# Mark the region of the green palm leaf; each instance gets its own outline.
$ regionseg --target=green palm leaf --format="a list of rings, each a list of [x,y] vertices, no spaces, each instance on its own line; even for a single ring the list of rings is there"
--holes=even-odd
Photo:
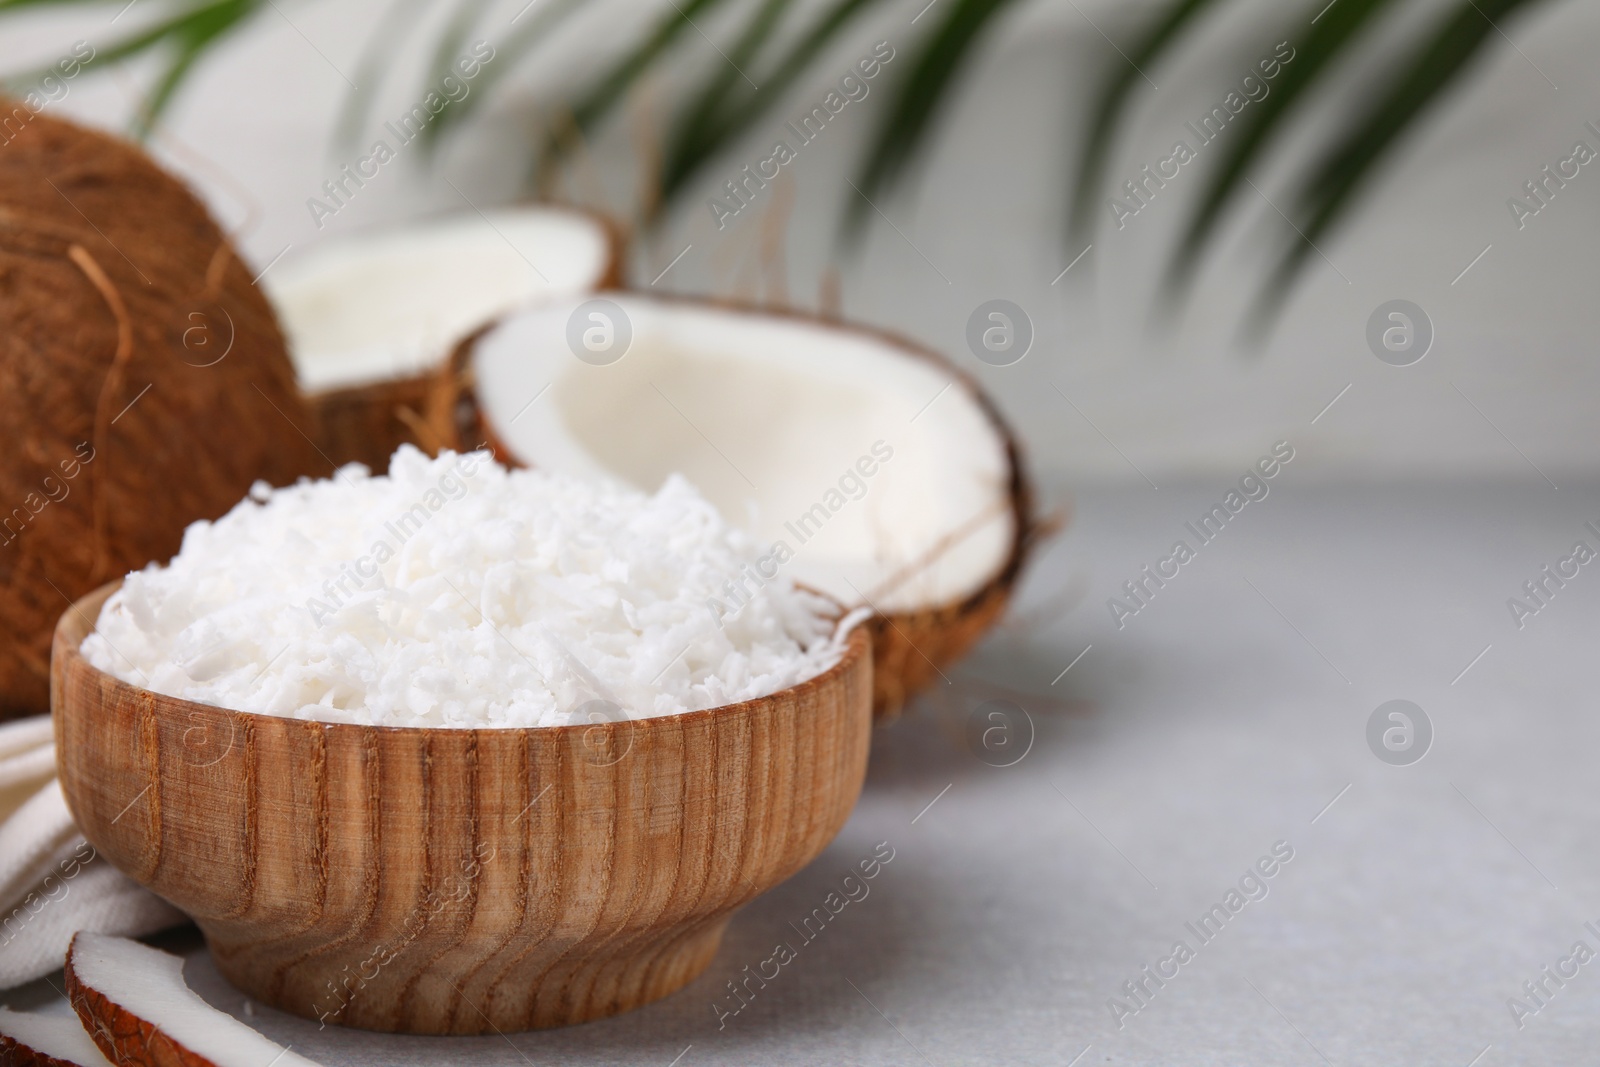
[[[655,29],[631,51],[623,56],[571,106],[571,128],[554,130],[547,145],[547,153],[557,158],[572,146],[574,133],[587,135],[621,100],[629,88],[669,51],[687,29],[696,28],[693,17],[710,12],[726,0],[669,0],[673,10],[658,22]]]
[[[932,119],[981,37],[1012,0],[954,0],[942,20],[911,61],[909,74],[898,84],[869,155],[854,185],[858,196],[852,199],[844,220],[845,234],[859,234],[861,223],[872,206],[872,197],[897,181],[920,146]]]
[[[1362,30],[1393,6],[1396,0],[1340,0],[1320,18],[1304,41],[1297,43],[1295,59],[1283,69],[1266,97],[1252,104],[1243,121],[1230,126],[1222,160],[1210,177],[1172,259],[1167,276],[1168,295],[1176,295],[1188,287],[1207,242],[1226,213],[1226,209],[1245,188],[1244,175],[1261,159],[1272,137],[1280,131],[1292,109],[1306,98],[1312,85],[1342,57]]]
[[[438,40],[430,66],[426,84],[430,89],[439,86],[444,78],[453,73],[455,63],[462,54],[468,36],[492,0],[460,0],[451,20]],[[434,147],[444,128],[437,118],[422,129],[423,146]]]
[[[398,48],[427,0],[392,0],[387,12],[365,44],[355,72],[355,87],[346,95],[336,126],[335,138],[341,144],[349,148],[354,144],[368,115],[382,77],[382,72],[389,58]]]
[[[145,97],[134,121],[134,133],[142,138],[157,123],[194,66],[229,34],[240,28],[264,6],[264,0],[215,0],[184,8],[178,13],[96,51],[92,65],[107,66],[165,49],[173,53],[161,75]],[[0,0],[0,11],[62,3],[83,3],[87,0]],[[36,81],[49,71],[41,69],[17,74],[6,78],[6,84],[23,85]]]
[[[1315,163],[1298,196],[1296,215],[1301,221],[1256,301],[1250,329],[1258,336],[1269,327],[1284,305],[1286,295],[1317,248],[1316,241],[1325,236],[1351,206],[1352,199],[1399,136],[1462,77],[1488,40],[1501,31],[1496,21],[1533,7],[1544,0],[1466,0],[1466,4],[1444,19],[1441,26],[1401,66],[1401,72],[1351,126]]]
[[[698,92],[690,96],[681,107],[665,155],[677,167],[688,161],[702,161],[710,157],[707,140],[722,113],[733,106],[733,94],[737,92],[747,100],[740,82],[749,80],[743,69],[751,66],[759,51],[775,32],[780,21],[791,5],[791,0],[760,0],[744,29],[726,56],[726,62],[714,66]],[[660,184],[663,192],[675,186],[672,176],[663,173]],[[750,81],[750,94],[760,93],[759,86]],[[687,175],[680,172],[677,176],[679,182]]]
[[[100,2],[102,0],[0,0],[0,12],[23,8],[45,6],[62,6],[66,4],[80,4]]]
[[[1144,77],[1143,68],[1151,67],[1193,21],[1214,7],[1218,0],[1178,0],[1153,20],[1131,52],[1102,85],[1081,150],[1069,217],[1069,234],[1082,237],[1091,229],[1091,218],[1108,164],[1116,130],[1129,102],[1130,95]]]
[[[579,8],[582,0],[544,0],[535,15],[527,22],[502,41],[495,44],[496,56],[494,62],[484,67],[476,79],[472,91],[468,96],[439,113],[429,128],[434,134],[434,142],[447,129],[468,119],[491,94],[494,86],[517,68],[518,63],[532,53],[565,19]],[[513,25],[522,18],[520,14],[513,19]]]
[[[546,167],[608,119],[628,92],[668,57],[691,30],[719,53],[676,108],[664,148],[657,206],[683,194],[691,177],[773,109],[848,27],[881,0],[830,0],[798,28],[784,29],[800,0],[742,0],[734,29],[720,45],[703,28],[731,0],[667,0],[646,33],[573,98],[565,122],[533,147]],[[1499,31],[1498,23],[1532,8],[1542,0],[1464,0],[1421,37],[1400,69],[1315,158],[1292,193],[1291,236],[1261,292],[1252,322],[1269,324],[1317,246],[1347,215],[1377,168],[1405,132],[1459,80]],[[1187,291],[1220,227],[1292,116],[1375,26],[1420,0],[1336,0],[1320,10],[1282,76],[1235,126],[1174,248],[1163,292],[1174,297]],[[841,224],[843,237],[858,232],[874,200],[901,184],[985,35],[1006,13],[1011,0],[943,0],[932,26],[884,82],[888,98]],[[1144,75],[1225,5],[1225,0],[1166,0],[1100,85],[1093,98],[1069,194],[1068,233],[1082,237],[1092,225],[1114,140]],[[145,134],[157,123],[199,63],[273,0],[150,0],[163,5],[157,20],[98,51],[96,68],[147,55],[161,55],[161,69],[135,121],[135,133]],[[452,4],[425,68],[425,87],[435,87],[490,9],[490,0],[395,0],[369,37],[337,128],[342,139],[356,136],[387,70],[430,2]],[[432,146],[449,127],[467,121],[502,80],[520,67],[577,8],[581,0],[544,0],[535,15],[496,44],[496,61],[482,69],[468,95],[440,113],[425,132]],[[37,7],[125,0],[0,0],[0,15]],[[40,72],[8,79],[12,85],[44,75]],[[744,91],[747,74],[762,88]]]
[[[846,26],[880,0],[840,0],[824,11],[770,71],[759,74],[762,90],[733,103],[724,102],[699,114],[687,106],[676,130],[666,149],[661,178],[661,194],[663,202],[673,201],[696,171],[768,113]]]
[[[203,10],[197,17],[188,21],[173,37],[177,44],[177,52],[144,101],[134,125],[135,136],[142,138],[146,136],[170,104],[179,85],[212,43],[227,33],[252,12],[253,0],[225,0],[225,2]]]

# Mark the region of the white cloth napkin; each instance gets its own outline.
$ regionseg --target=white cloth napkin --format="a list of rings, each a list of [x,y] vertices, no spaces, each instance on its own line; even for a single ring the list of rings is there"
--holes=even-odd
[[[42,977],[61,967],[70,937],[81,930],[137,937],[187,922],[184,914],[131,881],[99,856],[76,829],[55,775],[53,735],[49,715],[0,725],[0,990]]]

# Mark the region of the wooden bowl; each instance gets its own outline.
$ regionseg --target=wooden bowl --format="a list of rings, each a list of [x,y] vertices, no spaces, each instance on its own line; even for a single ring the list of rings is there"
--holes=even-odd
[[[872,716],[871,637],[858,627],[840,663],[820,676],[766,698],[675,716],[535,729],[421,729],[332,724],[237,712],[156,694],[97,670],[78,651],[115,583],[84,598],[60,619],[53,642],[52,700],[61,784],[82,833],[115,866],[192,916],[204,933],[220,972],[250,996],[291,1013],[371,1030],[428,1034],[475,1034],[575,1024],[632,1009],[684,987],[709,964],[732,910],[804,867],[836,835],[854,806],[865,776]]]

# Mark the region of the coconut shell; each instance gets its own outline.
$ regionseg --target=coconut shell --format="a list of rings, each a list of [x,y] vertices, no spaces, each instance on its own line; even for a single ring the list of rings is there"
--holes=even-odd
[[[1005,447],[1010,474],[1005,505],[1013,513],[1013,537],[1005,561],[983,585],[963,599],[921,610],[877,614],[867,624],[874,638],[874,716],[880,722],[895,718],[917,694],[944,678],[942,672],[967,653],[1004,614],[1030,552],[1048,529],[1036,513],[1032,487],[1015,433],[978,382],[938,354],[896,334],[851,324],[849,330],[869,334],[915,357],[931,361],[973,395]],[[478,402],[472,355],[477,340],[493,326],[492,322],[461,341],[431,385],[420,442],[430,451],[488,448],[503,464],[524,465],[493,431]],[[797,312],[760,309],[765,313],[838,327],[840,322]],[[752,310],[726,301],[713,305],[737,311]],[[657,301],[708,302],[651,295]]]
[[[174,555],[189,522],[218,517],[241,499],[258,478],[281,486],[301,475],[329,473],[311,442],[313,416],[302,399],[271,307],[231,245],[193,194],[130,143],[0,102],[0,112],[28,118],[0,152],[0,423],[9,429],[10,447],[0,469],[0,719],[48,711],[50,638],[56,620],[71,602],[116,575]]]
[[[318,445],[334,464],[361,462],[375,473],[386,473],[391,455],[402,444],[422,445],[419,428],[431,386],[432,375],[420,375],[310,393],[306,400],[315,410],[320,432]]]
[[[1002,569],[964,600],[925,610],[875,615],[866,623],[874,638],[874,711],[879,721],[896,717],[910,700],[933,684],[946,681],[941,672],[963,657],[1004,615],[1032,547],[1046,530],[1034,513],[1031,487],[1025,475],[1014,439],[1006,438],[1011,466],[1010,504],[1016,517],[1012,545]]]

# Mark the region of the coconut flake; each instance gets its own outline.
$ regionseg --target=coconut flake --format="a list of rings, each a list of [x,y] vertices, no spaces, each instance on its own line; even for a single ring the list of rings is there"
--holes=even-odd
[[[217,521],[191,524],[173,561],[132,573],[106,604],[81,650],[94,666],[156,692],[231,709],[322,721],[417,727],[538,727],[588,721],[596,700],[610,702],[630,717],[666,716],[765,696],[820,674],[839,660],[843,645],[833,602],[794,586],[753,538],[729,524],[684,478],[669,478],[655,494],[533,470],[507,470],[483,452],[429,458],[403,445],[383,477],[351,464],[333,478],[251,495]]]

